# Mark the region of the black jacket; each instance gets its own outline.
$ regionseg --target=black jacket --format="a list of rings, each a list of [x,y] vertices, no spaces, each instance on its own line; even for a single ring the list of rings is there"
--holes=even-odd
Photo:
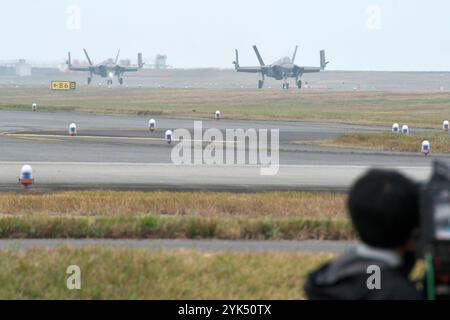
[[[304,288],[306,295],[310,299],[359,300],[412,300],[423,299],[423,296],[419,293],[414,285],[408,279],[409,270],[405,270],[401,267],[397,268],[392,267],[383,262],[358,256],[355,251],[351,251],[334,261],[324,265],[309,275],[305,283]],[[380,267],[381,273],[381,289],[368,289],[367,284],[367,279],[372,275],[367,273],[367,267],[371,265],[376,265]]]

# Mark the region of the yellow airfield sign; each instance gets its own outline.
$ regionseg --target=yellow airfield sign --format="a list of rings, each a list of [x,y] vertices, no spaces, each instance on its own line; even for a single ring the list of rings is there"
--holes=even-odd
[[[54,90],[75,90],[76,88],[76,82],[72,81],[51,81],[51,89]]]

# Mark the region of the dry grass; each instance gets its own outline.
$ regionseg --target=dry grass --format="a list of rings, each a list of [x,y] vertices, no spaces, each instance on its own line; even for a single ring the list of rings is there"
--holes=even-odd
[[[256,193],[247,194],[182,192],[127,192],[95,191],[93,192],[68,192],[49,194],[22,194],[6,193],[0,194],[0,238],[187,238],[204,239],[208,238],[231,239],[325,239],[329,240],[354,239],[355,235],[345,213],[345,194],[294,192]]]
[[[74,92],[52,92],[48,89],[32,87],[33,88],[0,88],[1,103],[0,109],[29,110],[32,102],[39,102],[41,111],[69,111],[166,116],[199,117],[212,117],[217,108],[221,110],[224,119],[278,119],[291,121],[296,120],[315,120],[319,121],[390,125],[394,121],[408,124],[413,127],[439,127],[444,119],[448,117],[450,109],[450,93],[402,93],[380,92],[334,92],[330,91],[318,92],[270,90],[200,89],[183,89],[89,88],[81,87]]]
[[[209,217],[270,217],[325,218],[345,218],[345,203],[346,195],[333,193],[295,192],[277,192],[238,194],[232,193],[184,192],[123,192],[101,191],[89,191],[87,192],[68,192],[45,194],[28,194],[0,193],[0,214],[7,215],[42,215],[95,216],[111,216],[116,215],[133,216],[146,214]]]
[[[60,248],[56,249],[36,249],[25,251],[0,251],[0,299],[301,299],[305,297],[301,288],[307,274],[319,265],[335,257],[331,254],[285,253],[206,253],[194,251],[155,251],[131,249],[113,249],[91,248],[79,249]],[[66,286],[67,277],[66,268],[75,264],[81,268],[81,290],[68,290]]]
[[[392,133],[360,133],[344,134],[339,136],[332,140],[323,140],[307,142],[324,146],[373,149],[377,150],[403,152],[421,152],[421,147],[422,141],[427,140],[430,142],[430,146],[431,152],[444,153],[450,153],[450,137],[447,132],[441,131],[443,132],[431,132],[411,133],[407,135]]]
[[[340,219],[274,218],[234,218],[178,216],[162,216],[148,215],[136,217],[113,216],[93,217],[65,217],[42,215],[38,216],[8,216],[0,218],[0,238],[108,238],[112,239],[131,238],[139,239],[146,238],[156,238],[223,239],[236,240],[243,239],[266,240],[346,240],[355,239],[355,235],[348,220]]]

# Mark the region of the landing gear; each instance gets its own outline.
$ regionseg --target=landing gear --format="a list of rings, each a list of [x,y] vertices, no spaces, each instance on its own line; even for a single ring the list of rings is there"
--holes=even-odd
[[[89,86],[92,80],[92,77],[88,77],[87,79],[87,83]]]
[[[258,83],[258,89],[262,89],[264,84],[264,80],[259,80]]]
[[[110,78],[109,80],[108,78],[107,83],[108,86],[113,84],[113,82]]]
[[[283,85],[283,89],[287,89],[285,90],[289,89],[289,85],[288,78],[285,74],[283,80],[284,80]]]
[[[302,85],[302,81],[300,79],[299,81],[298,79],[297,84],[298,89],[301,89]]]
[[[119,84],[122,85],[123,83],[123,79],[121,76],[119,79],[118,77]]]

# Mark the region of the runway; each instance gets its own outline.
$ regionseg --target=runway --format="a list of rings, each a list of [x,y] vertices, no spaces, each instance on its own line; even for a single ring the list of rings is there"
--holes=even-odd
[[[356,179],[370,167],[366,166],[325,166],[283,165],[278,169],[278,173],[272,176],[261,175],[261,166],[190,166],[167,164],[128,163],[29,162],[28,163],[33,167],[35,183],[32,190],[41,191],[73,190],[90,189],[136,190],[165,190],[238,191],[242,192],[259,191],[291,191],[296,190],[315,191],[346,191]],[[0,167],[1,176],[0,191],[18,191],[22,188],[18,183],[18,176],[22,163],[16,162],[1,162]],[[394,167],[414,179],[420,181],[426,180],[430,173],[430,169],[426,167]]]
[[[182,249],[197,250],[211,252],[221,251],[244,252],[265,252],[269,251],[284,252],[344,253],[354,247],[357,243],[350,241],[257,241],[245,240],[241,241],[221,240],[171,240],[167,239],[145,240],[131,240],[127,239],[119,240],[114,240],[106,239],[100,240],[78,239],[16,239],[12,240],[4,239],[0,239],[0,250],[27,250],[35,248],[41,248],[48,249],[62,247],[74,247],[78,248],[87,247],[95,247],[99,246],[103,248],[108,247],[112,248],[133,249],[164,250],[177,250]]]
[[[302,90],[318,90],[351,91],[355,90],[368,91],[424,92],[431,92],[448,91],[450,87],[450,78],[448,72],[423,72],[379,71],[343,71],[327,70],[323,72],[303,74],[302,79],[305,85]],[[257,88],[258,78],[254,74],[238,73],[233,69],[221,69],[202,68],[198,69],[144,69],[136,73],[129,73],[124,77],[125,86],[134,87],[157,88],[203,88],[226,89]],[[48,87],[49,82],[55,79],[69,81],[77,81],[77,88],[87,86],[86,80],[87,76],[84,72],[61,72],[56,68],[52,70],[37,68],[33,68],[33,74],[29,77],[20,77],[4,75],[0,75],[0,84],[12,86],[37,86]],[[266,77],[265,82],[265,89],[282,88],[282,82]],[[91,86],[104,87],[106,80],[95,76]],[[295,83],[291,82],[291,86],[295,88]],[[114,87],[118,83],[114,81]]]
[[[19,190],[18,175],[22,164],[31,164],[34,170],[35,180],[34,190],[40,191],[70,189],[87,189],[98,188],[128,190],[153,190],[157,189],[196,190],[253,191],[280,190],[346,190],[368,167],[397,168],[418,181],[429,177],[431,161],[437,158],[449,161],[450,156],[434,154],[426,158],[419,153],[394,153],[363,150],[319,147],[306,144],[298,145],[290,142],[332,138],[345,132],[382,132],[391,128],[357,125],[278,121],[202,120],[203,129],[216,128],[224,133],[224,146],[228,144],[225,135],[225,129],[279,129],[280,142],[279,153],[279,165],[275,175],[263,175],[259,164],[201,165],[175,165],[172,161],[171,154],[176,142],[171,145],[164,143],[163,137],[165,130],[184,128],[192,132],[195,120],[181,119],[157,118],[157,130],[151,134],[147,129],[148,117],[115,116],[69,113],[22,112],[0,111],[0,191]],[[70,122],[76,122],[79,136],[71,137],[66,133]],[[199,157],[192,152],[192,162]],[[272,168],[276,167],[272,161]]]

